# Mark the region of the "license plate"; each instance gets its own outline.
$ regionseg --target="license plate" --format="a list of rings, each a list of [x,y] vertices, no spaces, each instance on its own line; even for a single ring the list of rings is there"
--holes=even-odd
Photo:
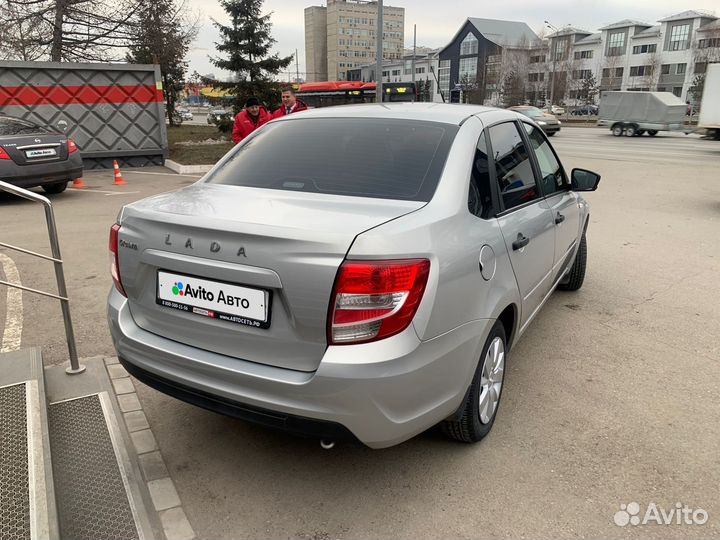
[[[53,157],[57,155],[56,149],[50,148],[46,149],[42,149],[26,150],[26,158],[30,158]]]
[[[162,306],[216,319],[259,328],[269,328],[269,305],[270,295],[269,291],[230,284],[222,282],[162,271],[158,271],[157,303]]]

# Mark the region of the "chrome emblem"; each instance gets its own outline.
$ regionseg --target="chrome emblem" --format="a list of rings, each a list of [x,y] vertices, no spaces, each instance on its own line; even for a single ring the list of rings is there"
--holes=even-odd
[[[41,143],[42,141],[41,139],[37,139],[37,138],[33,141],[36,143]]]

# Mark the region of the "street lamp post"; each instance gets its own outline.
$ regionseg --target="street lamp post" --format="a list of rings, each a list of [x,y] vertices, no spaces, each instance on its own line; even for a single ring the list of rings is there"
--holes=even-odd
[[[378,12],[377,17],[376,44],[376,53],[377,57],[376,72],[376,103],[382,103],[383,99],[383,81],[382,77],[383,57],[383,33],[384,29],[383,16],[383,0],[378,0],[377,5]]]
[[[554,103],[554,83],[555,73],[556,57],[555,52],[553,46],[553,39],[551,38],[549,47],[552,60],[552,68],[550,80],[550,108]],[[558,29],[547,21],[544,21],[546,25],[557,33]]]

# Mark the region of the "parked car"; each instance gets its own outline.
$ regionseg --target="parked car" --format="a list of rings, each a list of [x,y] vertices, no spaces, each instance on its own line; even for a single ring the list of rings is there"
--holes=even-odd
[[[207,117],[207,124],[215,124],[221,120],[228,118],[232,118],[232,114],[224,109],[214,109],[209,111]]]
[[[192,121],[194,118],[193,114],[186,108],[178,108],[176,110],[180,116],[183,121]]]
[[[83,169],[82,157],[75,143],[65,135],[27,121],[7,116],[0,116],[0,180],[24,188],[41,186],[46,193],[57,194],[65,191],[68,182],[82,177]]]
[[[534,120],[548,136],[552,136],[561,130],[561,122],[556,117],[541,110],[535,107],[529,106],[515,106],[508,109],[524,115]]]
[[[564,108],[557,105],[552,105],[545,108],[545,112],[549,113],[553,115],[561,115],[565,114],[565,110]]]
[[[578,107],[570,112],[571,115],[578,116],[589,116],[598,114],[599,106],[588,104]]]
[[[507,355],[556,287],[575,291],[582,286],[586,270],[588,205],[578,192],[596,190],[600,176],[578,168],[567,175],[549,141],[534,122],[515,112],[484,107],[411,103],[322,108],[270,122],[233,148],[204,179],[179,191],[149,198],[124,206],[110,233],[113,285],[108,298],[109,327],[120,362],[137,379],[172,396],[218,412],[320,439],[326,448],[339,438],[350,437],[376,449],[400,443],[438,423],[450,437],[466,442],[477,442],[491,430],[501,400]]]

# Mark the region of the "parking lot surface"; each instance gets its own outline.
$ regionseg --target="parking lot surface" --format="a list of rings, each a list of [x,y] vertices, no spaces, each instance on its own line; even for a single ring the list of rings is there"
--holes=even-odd
[[[719,142],[676,134],[637,138],[613,138],[608,131],[591,128],[565,128],[551,140],[567,169],[584,167],[603,175],[598,192],[586,195],[591,205],[586,282],[578,293],[556,292],[509,356],[502,404],[492,434],[473,447],[448,441],[432,430],[397,447],[379,451],[342,444],[327,452],[317,442],[272,432],[184,404],[136,383],[141,401],[193,528],[201,538],[431,538],[520,537],[703,538],[720,536],[720,386],[720,286],[720,211]],[[90,187],[53,197],[80,356],[113,355],[105,317],[105,298],[111,285],[107,246],[109,229],[123,203],[184,186],[198,178],[172,175],[162,168],[123,171],[128,186],[112,186],[112,171],[90,171],[84,178]],[[60,308],[54,300],[22,294],[21,346],[42,346],[46,363],[61,363],[67,359]],[[0,227],[3,241],[37,251],[49,252],[41,207],[0,194]],[[643,511],[652,503],[668,511],[678,503],[708,512],[705,525],[616,525],[614,515],[636,501]],[[1,249],[12,259],[24,286],[54,291],[53,266]],[[0,295],[0,328],[9,328],[9,311],[4,291]]]

